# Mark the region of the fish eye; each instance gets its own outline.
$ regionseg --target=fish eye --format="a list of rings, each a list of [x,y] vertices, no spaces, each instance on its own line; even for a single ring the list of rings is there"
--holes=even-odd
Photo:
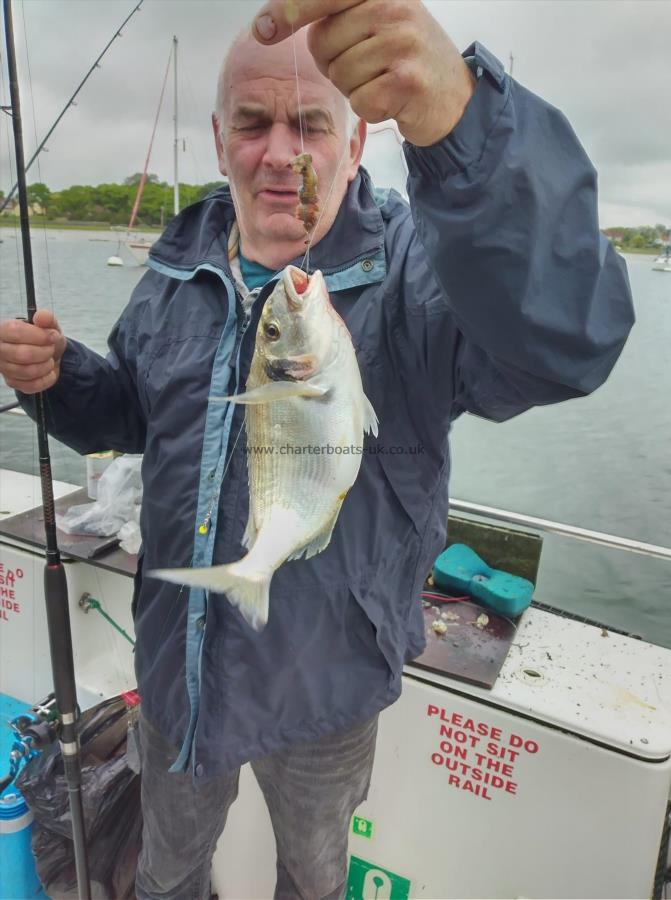
[[[280,330],[279,326],[276,322],[272,322],[272,321],[265,324],[264,329],[264,334],[267,339],[274,341],[280,338]]]

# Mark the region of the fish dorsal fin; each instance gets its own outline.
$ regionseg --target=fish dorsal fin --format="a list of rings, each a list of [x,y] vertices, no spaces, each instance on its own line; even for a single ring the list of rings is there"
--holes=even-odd
[[[305,381],[278,381],[271,382],[243,393],[224,397],[211,397],[210,399],[217,402],[229,402],[243,404],[263,404],[297,397],[310,398],[321,398],[327,393],[326,389]]]
[[[378,436],[378,418],[372,405],[366,394],[362,392],[363,420],[363,428],[364,434],[371,433],[376,437]]]

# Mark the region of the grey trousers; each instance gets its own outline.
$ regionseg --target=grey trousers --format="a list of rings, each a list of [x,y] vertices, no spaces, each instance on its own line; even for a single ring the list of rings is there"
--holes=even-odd
[[[377,728],[377,716],[363,724],[250,762],[269,811],[277,845],[277,878],[274,900],[340,900],[346,891],[348,834],[353,811],[367,796],[373,763]],[[209,780],[199,790],[194,787],[191,774],[171,774],[167,771],[177,755],[177,750],[141,716],[140,721],[140,740],[142,767],[143,844],[136,877],[137,900],[203,900],[210,897],[210,873],[212,856],[238,789],[239,769]]]

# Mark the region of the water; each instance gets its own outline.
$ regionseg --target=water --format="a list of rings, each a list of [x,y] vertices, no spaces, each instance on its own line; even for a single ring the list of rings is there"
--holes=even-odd
[[[650,256],[627,257],[638,321],[608,383],[590,397],[530,411],[500,426],[466,415],[457,422],[452,435],[453,468],[451,493],[454,497],[671,547],[671,370],[669,348],[671,337],[671,274],[652,272]],[[548,535],[544,543],[536,595],[541,600],[640,635],[653,642],[671,647],[671,564]],[[33,245],[39,304],[54,308],[65,333],[104,354],[107,335],[143,271],[128,258],[126,268],[106,268],[106,258],[116,251],[116,238],[91,232],[36,232]],[[0,466],[36,473],[35,430],[27,419],[6,415],[0,421]],[[17,238],[11,230],[2,228],[0,250],[0,318],[22,314],[25,307],[17,257]],[[85,484],[84,459],[52,440],[54,477],[79,484]],[[14,395],[0,387],[0,403],[11,401]]]

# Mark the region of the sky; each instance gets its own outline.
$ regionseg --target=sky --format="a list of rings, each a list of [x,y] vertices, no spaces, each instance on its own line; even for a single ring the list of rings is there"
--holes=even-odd
[[[478,39],[509,68],[513,55],[513,77],[565,113],[599,173],[599,211],[601,227],[671,224],[671,3],[666,0],[427,0],[426,5],[461,50]],[[45,181],[53,191],[71,185],[120,181],[143,168],[173,35],[178,36],[178,96],[180,132],[179,179],[193,184],[219,180],[210,125],[218,69],[229,42],[262,5],[261,0],[147,0],[130,20],[57,128],[39,162],[29,172],[28,181]],[[30,155],[92,63],[136,3],[131,0],[14,0],[14,19],[19,60],[26,156]],[[400,147],[389,130],[370,135],[364,160],[378,185],[402,187],[406,178]],[[172,183],[172,83],[160,119],[149,171]],[[12,183],[9,118],[0,121],[0,188],[6,191]],[[0,97],[4,105],[9,103],[3,40]]]

